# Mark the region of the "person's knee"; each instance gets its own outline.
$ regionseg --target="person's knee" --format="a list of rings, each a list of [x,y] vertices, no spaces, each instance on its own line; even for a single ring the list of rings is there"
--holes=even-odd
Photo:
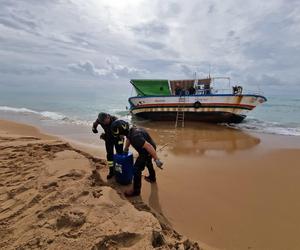
[[[134,175],[141,175],[143,170],[145,169],[140,166],[135,166],[134,169]]]

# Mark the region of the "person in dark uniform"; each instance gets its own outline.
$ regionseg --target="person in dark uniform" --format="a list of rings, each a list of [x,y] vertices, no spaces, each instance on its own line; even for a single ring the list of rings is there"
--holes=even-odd
[[[180,86],[178,82],[175,87],[175,95],[177,96],[181,96],[183,94],[183,90],[181,86]]]
[[[111,126],[112,123],[117,120],[117,117],[111,115],[106,113],[99,113],[98,117],[94,123],[93,124],[92,129],[93,133],[98,133],[98,132],[97,128],[100,124],[104,131],[105,132],[100,135],[100,139],[103,139],[105,142],[105,144],[107,156],[106,156],[109,169],[109,174],[107,175],[107,179],[113,178],[114,174],[114,167],[113,162],[114,148],[114,146],[117,154],[122,154],[123,152],[124,141],[123,137],[119,136],[115,137],[112,133]]]
[[[189,95],[194,95],[196,92],[195,88],[193,87],[195,86],[191,86],[188,91],[189,91]]]
[[[134,164],[134,173],[133,188],[130,192],[126,192],[125,195],[129,197],[132,196],[136,196],[140,195],[141,189],[141,180],[142,172],[145,168],[145,166],[148,168],[149,176],[145,176],[145,180],[149,182],[156,182],[156,176],[154,168],[153,169],[152,158],[153,158],[158,168],[162,168],[163,163],[159,159],[156,153],[156,144],[146,130],[142,128],[132,127],[130,128],[128,123],[122,120],[118,120],[113,122],[111,126],[112,132],[115,136],[125,135],[127,139],[125,145],[124,152],[128,152],[129,147],[131,144],[139,154]]]

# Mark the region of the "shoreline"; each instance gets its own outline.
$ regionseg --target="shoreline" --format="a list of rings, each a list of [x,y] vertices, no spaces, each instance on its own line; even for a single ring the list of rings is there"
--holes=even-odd
[[[169,142],[159,153],[166,166],[163,171],[157,170],[158,180],[157,185],[149,185],[143,181],[141,201],[158,214],[165,215],[161,219],[189,238],[199,242],[206,249],[263,249],[281,249],[287,246],[286,241],[290,242],[288,246],[292,249],[300,244],[294,234],[296,229],[292,225],[290,220],[278,219],[292,207],[291,216],[296,226],[300,226],[300,219],[297,214],[298,203],[293,200],[300,189],[295,178],[299,175],[296,164],[300,150],[300,141],[298,137],[275,135],[256,134],[210,125],[201,125],[201,131],[190,128],[179,130],[176,134],[172,134],[168,125],[161,123],[159,128],[147,123],[147,128],[158,144],[160,148]],[[80,143],[71,139],[67,136],[62,139],[69,141],[72,146],[95,156],[103,158],[104,154],[103,146],[94,144],[90,145],[85,141]],[[284,169],[286,160],[290,162],[289,173]],[[275,235],[285,240],[274,241],[271,235]],[[105,176],[107,169],[101,167],[100,175]],[[120,192],[128,187],[120,187]],[[278,207],[278,202],[284,204]],[[83,131],[87,133],[92,133],[88,130]],[[277,221],[274,226],[273,220]]]

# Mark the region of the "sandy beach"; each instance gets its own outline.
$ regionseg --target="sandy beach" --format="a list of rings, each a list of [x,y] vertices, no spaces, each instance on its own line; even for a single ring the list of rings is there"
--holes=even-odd
[[[104,166],[105,161],[73,147],[68,143],[55,137],[42,134],[35,127],[6,121],[0,121],[0,236],[1,234],[0,249],[126,249],[152,249],[157,246],[166,249],[199,249],[198,244],[188,240],[174,231],[169,225],[164,222],[163,216],[158,214],[139,199],[128,202],[117,188],[113,188],[102,180],[99,172]]]
[[[161,153],[166,166],[164,171],[160,171],[157,186],[152,187],[159,196],[159,202],[153,202],[153,191],[148,185],[144,185],[143,199],[158,210],[162,211],[176,229],[194,239],[219,249],[299,249],[300,241],[298,236],[300,229],[299,201],[300,189],[299,181],[300,173],[300,139],[295,137],[261,134],[250,134],[217,126],[203,124],[200,130],[195,129],[195,124],[189,124],[183,129],[172,135],[164,132],[167,128],[158,131],[150,125],[150,133],[161,143],[171,142]]]
[[[300,250],[300,41],[300,0],[284,1],[181,1],[177,0],[131,1],[70,0],[24,1],[0,0],[0,250],[54,249],[89,250],[143,249],[198,250]],[[129,155],[115,155],[116,151],[122,153],[120,135],[130,138]],[[155,174],[149,161],[148,153],[152,155]],[[144,128],[149,134],[136,130],[132,126]],[[136,184],[131,183],[131,169]],[[136,163],[133,170],[131,154]],[[119,180],[118,173],[126,171]],[[137,150],[142,154],[139,160]]]
[[[5,121],[1,121],[1,172],[1,210],[2,240],[1,247],[7,246],[13,248],[39,244],[43,247],[54,249],[66,246],[91,248],[108,242],[119,242],[117,247],[126,247],[139,249],[152,248],[153,231],[160,231],[169,246],[181,245],[187,238],[178,236],[177,232],[198,243],[203,249],[298,249],[300,245],[298,234],[300,228],[299,203],[300,186],[299,181],[300,173],[299,164],[300,142],[298,137],[279,136],[262,134],[251,134],[221,126],[206,124],[187,124],[186,128],[173,131],[167,123],[149,123],[137,124],[145,126],[158,144],[158,154],[165,164],[164,171],[157,170],[158,179],[156,184],[143,183],[141,199],[133,199],[128,202],[122,195],[122,191],[130,187],[121,187],[113,181],[107,183],[104,177],[108,171],[105,166],[103,145],[99,140],[99,147],[89,143],[88,135],[85,141],[75,140],[74,131],[65,134],[64,140],[43,134],[33,127]],[[88,129],[77,131],[82,139],[84,133],[91,133]],[[63,142],[67,139],[69,143]]]

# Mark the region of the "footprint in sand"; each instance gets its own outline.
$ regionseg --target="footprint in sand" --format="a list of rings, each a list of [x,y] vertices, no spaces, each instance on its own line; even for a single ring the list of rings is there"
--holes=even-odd
[[[86,217],[84,213],[85,212],[77,211],[68,211],[70,212],[66,212],[59,217],[56,222],[56,225],[58,229],[60,229],[66,227],[78,227],[83,225],[86,221]]]
[[[92,193],[94,198],[98,198],[102,196],[103,195],[102,190],[102,189],[98,190],[94,190]]]
[[[142,236],[138,234],[129,232],[122,232],[122,233],[106,236],[98,243],[92,247],[92,250],[100,250],[126,248],[132,247],[135,244],[140,240],[141,240]]]

